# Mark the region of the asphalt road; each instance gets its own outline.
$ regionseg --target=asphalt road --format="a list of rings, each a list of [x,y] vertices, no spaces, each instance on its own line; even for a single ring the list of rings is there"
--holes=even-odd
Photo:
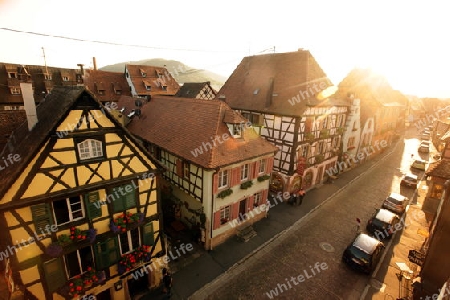
[[[327,201],[318,209],[313,211],[297,222],[283,234],[250,258],[243,264],[229,270],[206,299],[360,299],[371,277],[360,274],[348,268],[341,260],[342,253],[346,246],[351,242],[356,230],[356,218],[360,218],[363,230],[367,221],[390,192],[400,192],[400,179],[403,173],[408,170],[411,159],[411,146],[401,141],[393,148],[388,150],[393,152],[373,167],[351,182],[339,193]],[[407,196],[412,197],[414,191],[401,191]]]

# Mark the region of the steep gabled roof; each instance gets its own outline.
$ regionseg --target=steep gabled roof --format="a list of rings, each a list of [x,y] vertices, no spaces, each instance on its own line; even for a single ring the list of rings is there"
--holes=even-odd
[[[130,132],[156,145],[177,156],[207,169],[212,169],[222,167],[267,154],[276,152],[277,148],[262,138],[251,128],[245,128],[246,121],[243,117],[232,110],[226,103],[216,100],[206,100],[171,97],[155,97],[142,107],[142,114],[140,118],[134,118],[128,126]],[[244,125],[243,138],[232,138],[226,121]]]
[[[85,70],[84,81],[85,86],[97,97],[97,99],[103,102],[107,102],[111,101],[116,102],[123,96],[132,96],[128,86],[124,73],[103,71],[99,70]],[[104,92],[99,94],[98,88],[102,88]]]
[[[138,95],[168,95],[172,96],[176,94],[180,87],[179,85],[166,68],[162,67],[158,67],[145,65],[133,65],[127,64],[125,69],[127,69],[134,87]],[[148,84],[150,84],[150,90],[147,89]],[[142,76],[144,72],[145,76]],[[163,90],[163,85],[165,87]]]
[[[300,50],[295,52],[268,54],[246,57],[243,59],[218,93],[218,99],[224,99],[234,109],[238,109],[255,111],[285,115],[301,115],[306,108],[312,101],[316,101],[316,95],[321,91],[332,85],[331,82],[308,50]]]
[[[0,111],[0,149],[3,149],[11,133],[23,123],[26,119],[26,114],[24,110],[7,110],[5,111]]]

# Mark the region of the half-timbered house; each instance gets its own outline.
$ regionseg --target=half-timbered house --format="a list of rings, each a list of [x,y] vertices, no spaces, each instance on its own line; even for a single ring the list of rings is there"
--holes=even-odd
[[[23,299],[71,299],[83,295],[94,295],[99,299],[127,299],[135,293],[131,286],[157,286],[161,277],[160,269],[164,264],[160,257],[166,253],[159,223],[162,219],[159,208],[158,191],[159,164],[152,159],[129,132],[108,113],[94,95],[83,87],[56,87],[37,108],[37,114],[28,114],[28,121],[15,130],[1,155],[0,175],[0,259],[11,293],[22,294]],[[32,95],[31,86],[21,85],[24,95]]]
[[[163,201],[164,218],[167,223],[166,229],[170,235],[176,235],[178,231],[189,230],[200,230],[194,236],[198,237],[206,249],[211,249],[243,228],[247,228],[265,215],[264,205],[268,197],[269,179],[273,163],[273,155],[278,149],[259,136],[245,119],[222,101],[193,99],[157,96],[143,106],[140,117],[135,117],[126,128],[144,142],[144,146],[167,168],[163,175],[166,185]]]
[[[180,88],[175,96],[178,97],[204,99],[208,100],[213,99],[216,97],[217,91],[211,86],[210,82],[185,82]]]
[[[340,152],[342,135],[349,106],[347,102],[329,97],[334,91],[331,83],[308,50],[301,50],[294,52],[258,55],[244,58],[218,93],[218,99],[224,101],[251,121],[262,137],[277,146],[280,150],[275,157],[271,185],[273,190],[294,192],[301,188],[308,189],[323,182],[327,175],[327,170],[335,166]]]

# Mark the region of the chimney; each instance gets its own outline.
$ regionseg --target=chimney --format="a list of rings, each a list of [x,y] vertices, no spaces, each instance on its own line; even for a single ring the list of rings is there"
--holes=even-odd
[[[97,58],[93,57],[93,68],[96,72],[97,68],[96,59]]]
[[[80,69],[81,75],[84,76],[84,65],[82,64],[78,64],[76,65],[80,67]]]
[[[27,118],[28,126],[29,131],[31,131],[38,121],[36,110],[36,107],[34,99],[33,92],[32,84],[30,83],[20,83],[20,86],[23,97],[24,105],[25,110]]]

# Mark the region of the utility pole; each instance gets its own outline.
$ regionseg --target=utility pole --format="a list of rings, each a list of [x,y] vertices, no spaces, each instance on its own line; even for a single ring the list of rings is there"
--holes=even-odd
[[[45,51],[43,46],[42,48],[44,61],[45,71],[48,76],[48,70],[46,60]]]

